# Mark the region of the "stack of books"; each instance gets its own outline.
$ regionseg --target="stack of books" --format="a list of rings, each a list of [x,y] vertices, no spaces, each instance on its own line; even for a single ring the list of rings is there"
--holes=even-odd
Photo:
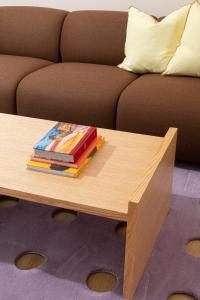
[[[35,145],[33,154],[27,164],[27,168],[32,170],[65,176],[73,177],[77,177],[85,166],[92,158],[102,145],[104,141],[103,137],[97,134],[97,128],[93,127],[73,124],[61,122],[59,122]]]

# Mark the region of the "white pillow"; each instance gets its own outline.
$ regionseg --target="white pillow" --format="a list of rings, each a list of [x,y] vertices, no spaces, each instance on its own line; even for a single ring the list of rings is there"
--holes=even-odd
[[[190,6],[191,5],[187,5],[172,13],[166,17],[160,22],[153,17],[133,7],[129,8],[129,12],[127,28],[127,33],[125,47],[125,59],[118,67],[128,71],[131,71],[135,73],[159,73],[163,73],[176,50],[180,41],[184,29]]]
[[[164,75],[180,75],[193,76],[200,77],[200,5],[197,1],[192,4],[188,17],[183,35],[179,46],[176,52],[168,65]]]

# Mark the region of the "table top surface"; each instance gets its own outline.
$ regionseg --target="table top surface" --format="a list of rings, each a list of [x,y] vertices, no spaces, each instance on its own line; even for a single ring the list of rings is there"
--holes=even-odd
[[[129,201],[135,202],[134,194],[137,189],[151,162],[162,146],[164,138],[110,130],[102,129],[98,129],[98,134],[105,136],[105,143],[85,168],[78,178],[72,178],[42,173],[26,169],[26,163],[33,151],[33,145],[57,122],[4,114],[0,114],[0,123],[1,127],[0,136],[0,194],[13,196],[32,201],[75,210],[120,220],[127,220],[128,206]]]

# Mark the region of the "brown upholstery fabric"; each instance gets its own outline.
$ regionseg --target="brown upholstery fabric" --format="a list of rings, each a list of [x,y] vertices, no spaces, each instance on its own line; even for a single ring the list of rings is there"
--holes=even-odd
[[[113,65],[121,63],[124,57],[124,47],[126,35],[127,17],[127,13],[123,12],[95,11],[77,11],[69,14],[64,23],[61,39],[61,48],[62,60],[66,62],[80,62]]]
[[[16,108],[15,97],[17,85],[24,76],[38,69],[50,64],[50,62],[41,59],[33,58],[29,58],[20,56],[4,55],[0,55],[0,113],[11,113],[16,114]]]
[[[44,8],[28,7],[0,7],[0,54],[9,54],[14,55],[35,57],[50,60],[56,62],[59,58],[60,36],[63,22],[67,12],[60,10]]]
[[[134,132],[163,136],[168,128],[169,126],[179,128],[177,150],[177,158],[181,160],[186,160],[196,162],[200,162],[200,116],[199,112],[200,104],[200,81],[198,78],[184,77],[169,77],[156,74],[143,75],[127,87],[127,88],[122,94],[120,98],[117,113],[117,129]]]
[[[115,118],[117,102],[120,94],[126,86],[136,78],[136,75],[123,71],[116,67],[92,64],[70,63],[63,63],[50,66],[33,73],[22,80],[17,91],[17,108],[18,114],[28,116],[56,120],[72,122],[83,124],[87,124],[110,128],[115,128]]]

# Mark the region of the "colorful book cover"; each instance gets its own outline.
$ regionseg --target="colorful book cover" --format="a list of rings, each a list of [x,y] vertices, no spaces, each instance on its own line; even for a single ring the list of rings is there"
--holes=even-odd
[[[39,157],[35,157],[34,154],[31,156],[31,160],[34,161],[44,163],[48,163],[62,166],[67,167],[76,168],[80,168],[83,163],[84,163],[85,159],[89,158],[90,156],[98,150],[104,141],[104,138],[101,136],[97,136],[89,145],[88,147],[83,153],[76,163],[62,162],[64,161],[54,160],[47,160],[49,159]]]
[[[27,164],[28,169],[30,169],[42,172],[59,175],[73,177],[78,177],[78,176],[82,170],[89,162],[102,145],[104,142],[104,138],[100,137],[101,138],[97,145],[93,149],[87,157],[83,162],[79,168],[75,168],[63,166],[55,164],[50,163],[38,162],[33,160],[29,160]]]
[[[36,156],[40,156],[42,152],[44,158],[53,159],[60,159],[68,162],[75,162],[81,155],[91,142],[97,135],[97,129],[94,127],[73,124],[61,122],[59,122],[34,146],[35,154]]]

